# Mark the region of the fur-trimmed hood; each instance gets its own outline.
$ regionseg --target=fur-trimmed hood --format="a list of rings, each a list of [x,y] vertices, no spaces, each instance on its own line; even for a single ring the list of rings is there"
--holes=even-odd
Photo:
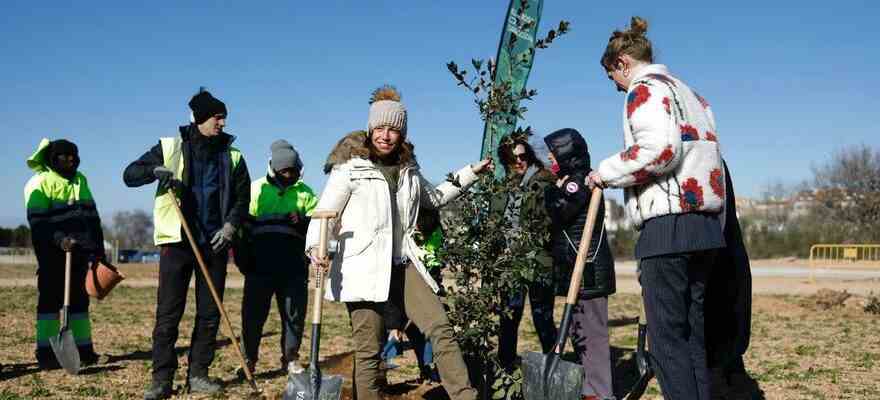
[[[361,130],[357,130],[349,133],[342,137],[337,143],[326,159],[323,170],[325,174],[329,174],[334,167],[345,163],[354,158],[371,159],[371,153],[368,142],[367,132]],[[414,145],[405,140],[401,145],[399,165],[404,165],[417,164],[414,152]]]

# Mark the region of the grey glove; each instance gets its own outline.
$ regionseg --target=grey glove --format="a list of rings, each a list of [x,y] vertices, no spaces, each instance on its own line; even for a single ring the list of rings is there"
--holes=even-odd
[[[227,222],[223,226],[220,230],[215,233],[211,241],[212,250],[216,253],[220,252],[227,248],[232,243],[236,229],[232,224]]]
[[[153,174],[158,180],[159,188],[167,190],[171,190],[178,186],[180,182],[174,178],[174,172],[171,170],[163,166],[158,166],[153,169]]]

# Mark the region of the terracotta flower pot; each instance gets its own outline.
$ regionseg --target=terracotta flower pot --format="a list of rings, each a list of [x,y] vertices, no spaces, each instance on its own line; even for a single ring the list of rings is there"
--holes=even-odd
[[[116,267],[104,262],[98,262],[90,265],[86,276],[85,285],[86,291],[89,296],[100,300],[107,296],[114,287],[126,277],[118,271]]]

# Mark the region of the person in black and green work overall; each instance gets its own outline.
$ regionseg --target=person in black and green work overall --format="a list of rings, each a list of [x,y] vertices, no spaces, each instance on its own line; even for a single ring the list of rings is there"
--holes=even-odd
[[[212,282],[221,298],[225,287],[228,250],[247,213],[250,199],[250,179],[245,161],[240,151],[231,145],[235,138],[224,131],[227,113],[226,105],[202,88],[189,102],[193,123],[179,127],[179,136],[165,138],[126,168],[123,179],[128,187],[138,187],[159,180],[154,209],[154,242],[160,249],[159,281],[152,355],[153,380],[144,397],[148,400],[169,398],[172,394],[172,383],[178,364],[174,348],[179,333],[178,328],[185,309],[188,287],[195,270],[199,269],[195,255],[181,232],[181,222],[171,203],[179,199],[183,213],[205,260]],[[189,354],[189,366],[185,390],[192,392],[217,394],[223,387],[208,377],[208,370],[214,358],[220,319],[219,309],[213,300],[204,276],[199,270],[195,275],[196,314]]]
[[[251,265],[244,269],[245,276],[244,293],[242,303],[242,336],[246,355],[252,371],[259,357],[259,349],[263,328],[269,313],[272,296],[275,296],[282,324],[281,347],[282,367],[292,374],[303,372],[303,368],[299,360],[299,351],[302,339],[308,298],[307,293],[308,270],[304,254],[305,236],[312,212],[318,200],[312,189],[301,180],[303,164],[297,151],[286,140],[278,140],[271,144],[271,156],[267,175],[253,182],[251,186],[250,219],[247,246],[250,250]]]
[[[27,165],[36,173],[25,185],[24,194],[27,211],[27,217],[32,233],[32,240],[38,264],[37,275],[38,295],[36,333],[36,359],[41,369],[56,369],[59,365],[49,343],[49,338],[58,335],[60,328],[59,311],[63,307],[65,275],[65,252],[72,252],[70,300],[70,325],[82,363],[86,365],[97,363],[100,357],[94,351],[88,310],[90,302],[85,290],[84,284],[89,262],[97,262],[105,257],[102,228],[100,218],[86,178],[78,169],[80,162],[77,145],[64,139],[52,141],[43,138],[34,154],[27,161]]]

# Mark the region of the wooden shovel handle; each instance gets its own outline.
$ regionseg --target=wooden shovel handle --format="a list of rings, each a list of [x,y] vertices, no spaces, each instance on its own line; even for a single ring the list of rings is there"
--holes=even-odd
[[[259,392],[255,379],[239,344],[235,331],[216,288],[212,280],[200,250],[193,236],[189,226],[184,216],[178,203],[178,199],[174,193],[169,191],[168,194],[172,196],[172,203],[180,221],[181,225],[195,255],[201,272],[207,284],[214,301],[218,308],[227,328],[228,334],[233,343],[233,347],[238,354],[241,366],[251,387],[255,392]]]
[[[312,214],[311,219],[320,219],[320,228],[319,235],[318,252],[317,256],[319,260],[323,260],[327,258],[328,248],[328,240],[329,220],[338,216],[338,212],[331,210],[315,210]],[[319,267],[315,269],[315,281],[313,303],[313,311],[312,324],[321,324],[323,292],[324,268]]]
[[[603,201],[602,196],[602,189],[597,187],[592,190],[585,226],[580,241],[574,270],[571,277],[566,303],[572,305],[576,304],[582,280],[583,272],[585,266],[594,229],[601,201]]]
[[[72,252],[66,250],[65,255],[65,278],[64,301],[64,306],[69,308],[70,302],[70,287],[71,279],[72,257]]]

